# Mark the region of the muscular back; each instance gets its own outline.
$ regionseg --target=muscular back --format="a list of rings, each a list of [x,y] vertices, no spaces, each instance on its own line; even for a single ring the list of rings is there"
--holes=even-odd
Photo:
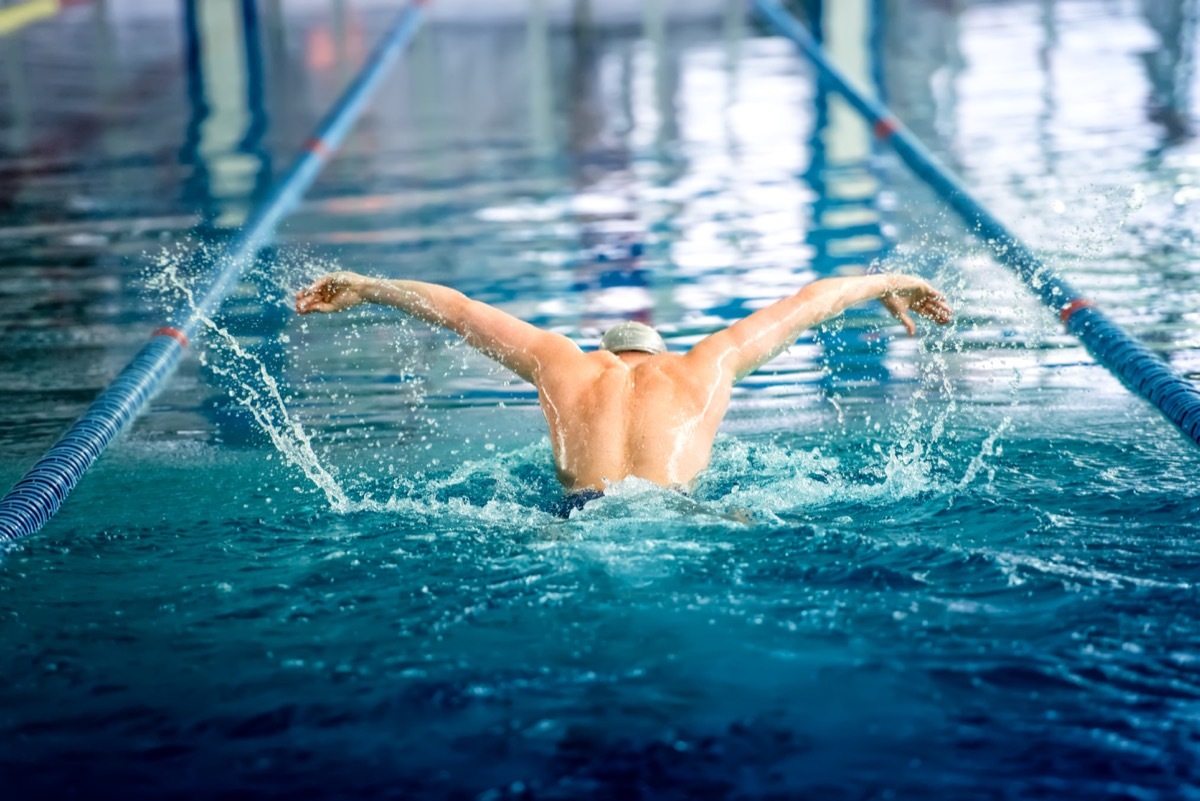
[[[573,354],[542,373],[537,384],[541,406],[548,422],[558,477],[569,490],[604,489],[604,485],[633,475],[666,486],[685,486],[708,465],[713,439],[729,403],[731,385],[718,371],[679,354],[614,353],[599,351]]]
[[[900,274],[821,279],[698,342],[687,354],[584,352],[566,336],[542,330],[489,305],[472,300],[448,287],[419,281],[374,279],[346,272],[325,275],[295,296],[298,313],[343,311],[366,301],[387,305],[461,334],[466,342],[535,385],[549,425],[558,477],[568,489],[604,489],[604,485],[633,475],[666,486],[686,485],[707,466],[715,433],[728,405],[733,384],[784,350],[806,328],[841,313],[848,305],[879,298],[912,334],[916,331],[909,309],[944,326],[952,318],[950,307],[939,293],[923,280]]]

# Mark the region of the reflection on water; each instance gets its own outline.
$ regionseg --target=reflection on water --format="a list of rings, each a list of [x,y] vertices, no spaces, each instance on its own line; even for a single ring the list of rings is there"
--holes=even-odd
[[[1142,53],[1150,86],[1146,105],[1148,118],[1161,125],[1164,131],[1166,143],[1178,143],[1191,137],[1195,130],[1192,115],[1197,53],[1196,32],[1200,11],[1195,2],[1173,2],[1169,0],[1142,0],[1142,12],[1145,20],[1157,36],[1158,41]]]
[[[488,4],[486,25],[447,0],[302,206],[214,323],[234,336],[204,340],[130,433],[103,458],[47,530],[0,560],[0,729],[12,745],[0,762],[18,797],[101,785],[155,798],[178,791],[182,775],[199,794],[329,794],[411,798],[996,797],[1006,794],[1148,797],[1197,792],[1196,453],[1088,358],[825,88],[785,42],[759,36],[737,1],[613,3],[539,1]],[[203,1],[178,4],[92,2],[0,42],[0,478],[12,480],[101,389],[162,318],[166,298],[149,291],[164,247],[184,280],[204,275],[209,254],[286,163],[395,11],[384,4]],[[1049,262],[1182,371],[1200,372],[1198,195],[1196,2],[841,0],[802,4],[838,62],[887,97],[902,118]],[[440,332],[380,310],[300,319],[289,312],[292,291],[318,273],[336,268],[440,281],[592,347],[606,326],[627,316],[655,323],[676,350],[819,277],[882,268],[920,272],[946,287],[960,314],[954,327],[909,341],[878,308],[864,308],[805,336],[778,361],[740,385],[711,466],[690,498],[629,480],[564,523],[549,513],[558,491],[534,391]],[[330,496],[283,459],[257,419],[267,410]]]

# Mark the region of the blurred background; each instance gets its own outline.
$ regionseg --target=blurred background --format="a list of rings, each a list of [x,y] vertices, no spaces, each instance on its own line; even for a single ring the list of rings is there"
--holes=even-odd
[[[431,0],[428,21],[309,193],[150,406],[96,464],[45,530],[0,553],[0,792],[31,799],[121,792],[122,797],[687,798],[1199,798],[1200,492],[1195,448],[1087,353],[822,83],[790,44],[758,25],[740,0]],[[366,0],[0,0],[0,486],[9,487],[101,391],[182,299],[164,276],[197,282],[350,80],[402,4]],[[806,0],[789,4],[854,80],[880,97],[1034,251],[1180,373],[1200,379],[1200,0]],[[593,348],[612,321],[633,317],[659,326],[674,351],[819,277],[888,269],[923,274],[948,293],[957,322],[909,340],[875,303],[807,333],[768,368],[740,383],[710,467],[690,499],[628,482],[565,523],[547,512],[559,492],[535,392],[449,337],[380,309],[299,318],[290,312],[292,292],[332,268],[443,282]]]
[[[279,243],[346,268],[389,275],[426,274],[589,343],[614,319],[631,316],[660,324],[681,346],[820,275],[862,272],[872,264],[937,271],[948,261],[972,326],[962,333],[1006,372],[1012,360],[992,346],[1024,342],[1052,363],[1072,365],[1086,358],[1029,304],[969,300],[1021,292],[992,264],[971,273],[986,256],[904,168],[877,149],[868,127],[826,90],[784,41],[762,38],[740,0],[508,0],[484,3],[437,0],[426,28],[298,212],[282,225]],[[170,304],[143,291],[147,256],[166,243],[221,242],[286,167],[313,125],[349,80],[399,5],[365,0],[0,1],[0,384],[24,390],[6,404],[17,450],[31,455],[100,388]],[[1197,9],[1194,0],[983,2],[952,0],[847,0],[792,4],[851,77],[873,90],[1019,234],[1185,374],[1198,371],[1195,261],[1198,158],[1195,129]],[[876,336],[830,333],[777,365],[785,379],[756,379],[786,394],[800,381],[871,382],[894,373]],[[226,309],[237,335],[272,338],[286,325],[286,295],[310,276],[283,260],[266,282],[277,289],[267,304],[261,280]],[[1067,369],[1029,380],[1076,380]]]

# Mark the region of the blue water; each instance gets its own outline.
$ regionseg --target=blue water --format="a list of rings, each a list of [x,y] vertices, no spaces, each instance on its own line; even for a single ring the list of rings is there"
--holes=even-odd
[[[1200,798],[1200,455],[1167,423],[1098,367],[894,160],[879,154],[782,41],[757,35],[733,13],[658,25],[651,13],[642,24],[601,25],[594,36],[520,17],[483,28],[440,17],[415,50],[226,311],[143,417],[97,464],[49,527],[0,556],[0,773],[7,797],[784,798]],[[351,4],[344,20],[301,11],[277,21],[266,4],[261,22],[266,85],[259,103],[190,105],[176,13],[102,19],[88,6],[3,41],[5,59],[55,68],[7,72],[3,86],[0,231],[0,479],[13,482],[112,377],[177,298],[163,274],[203,275],[205,259],[335,94],[390,11]],[[1033,247],[1183,374],[1200,373],[1200,149],[1177,131],[1200,101],[1194,3],[946,3],[891,3],[876,45],[837,55],[878,65],[894,108]],[[651,318],[676,349],[813,279],[874,264],[921,273],[945,288],[959,314],[955,325],[907,341],[878,307],[856,311],[814,333],[738,389],[711,465],[689,498],[629,479],[564,522],[551,513],[558,491],[533,391],[445,335],[379,310],[298,319],[287,310],[291,291],[328,268],[440,280],[593,347],[609,321],[632,314]],[[41,46],[69,33],[73,49]]]

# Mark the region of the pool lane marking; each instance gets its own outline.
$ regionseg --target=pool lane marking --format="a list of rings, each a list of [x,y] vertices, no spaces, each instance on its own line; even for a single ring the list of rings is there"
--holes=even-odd
[[[324,159],[333,153],[333,150],[328,146],[322,138],[311,138],[304,144],[304,150],[320,158]]]
[[[791,40],[816,68],[818,75],[870,124],[875,132],[966,224],[969,231],[987,245],[998,262],[1005,265],[1061,319],[1097,361],[1135,393],[1155,407],[1191,441],[1200,446],[1200,389],[1123,329],[1052,270],[972,195],[965,185],[875,97],[861,90],[832,62],[806,28],[776,0],[750,0],[761,16],[785,37]]]
[[[189,340],[187,336],[184,332],[177,328],[169,326],[157,328],[153,333],[151,337],[166,336],[171,337],[179,342],[183,348],[189,347]]]
[[[896,132],[900,127],[899,121],[894,117],[884,117],[874,121],[872,128],[875,138],[882,140],[886,140]]]
[[[289,213],[312,184],[325,160],[312,151],[301,150],[286,173],[256,205],[247,221],[226,248],[220,266],[203,297],[182,323],[160,329],[143,347],[67,431],[0,500],[0,542],[13,541],[38,531],[56,512],[97,457],[131,421],[174,370],[184,350],[164,341],[168,337],[180,344],[199,327],[202,317],[214,314],[241,276],[242,269],[270,242],[281,219]],[[421,24],[422,4],[410,3],[403,9],[354,77],[314,130],[312,138],[335,151],[380,84],[387,69],[410,44]]]
[[[1078,311],[1083,308],[1096,306],[1093,302],[1084,298],[1076,298],[1064,305],[1060,311],[1059,316],[1062,323],[1067,324],[1072,316]]]

